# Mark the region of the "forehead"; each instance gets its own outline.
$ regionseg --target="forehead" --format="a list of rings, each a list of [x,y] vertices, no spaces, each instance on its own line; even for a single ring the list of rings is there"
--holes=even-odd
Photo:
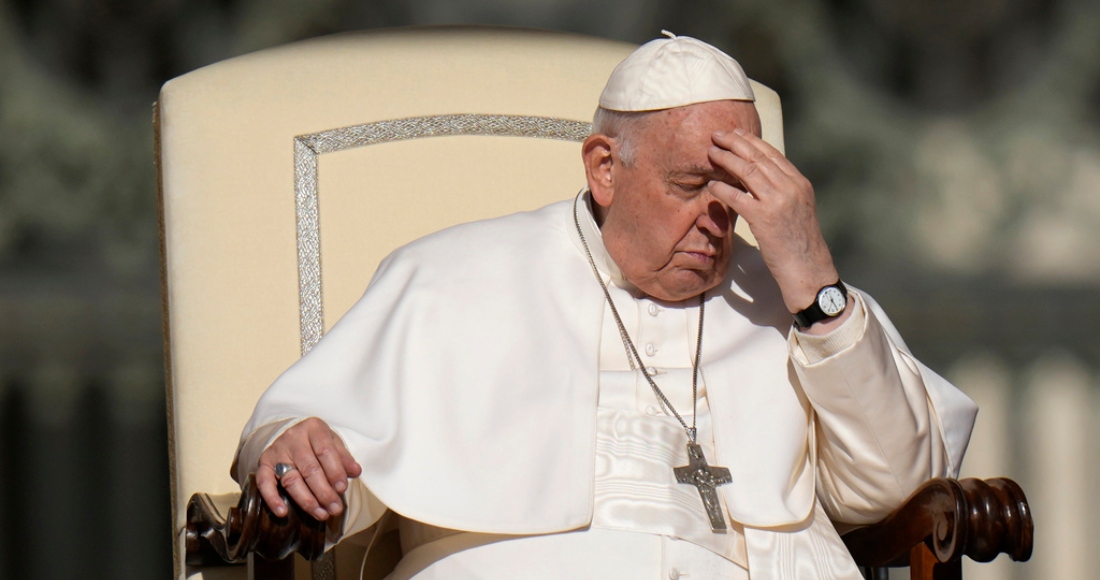
[[[711,145],[711,135],[718,131],[729,132],[739,128],[760,135],[761,131],[759,117],[752,101],[716,101],[696,104],[657,112],[649,117],[642,129],[643,138],[639,140],[639,153],[657,157],[690,158],[698,162],[706,162],[707,152]]]

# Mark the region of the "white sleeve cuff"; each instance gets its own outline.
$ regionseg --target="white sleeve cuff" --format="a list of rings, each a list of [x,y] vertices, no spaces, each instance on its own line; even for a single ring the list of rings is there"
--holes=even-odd
[[[866,312],[864,303],[861,295],[849,287],[849,293],[853,298],[853,306],[851,314],[841,325],[828,333],[823,335],[815,335],[802,332],[795,327],[791,332],[789,342],[791,355],[795,360],[804,365],[815,364],[849,348],[861,340],[866,329]]]

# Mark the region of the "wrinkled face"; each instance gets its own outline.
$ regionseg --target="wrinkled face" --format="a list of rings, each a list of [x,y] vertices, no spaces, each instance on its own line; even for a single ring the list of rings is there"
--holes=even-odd
[[[586,166],[606,248],[627,279],[645,293],[659,299],[674,301],[690,298],[714,287],[724,278],[730,261],[733,227],[737,216],[708,191],[711,180],[723,180],[739,186],[738,181],[712,165],[708,157],[712,134],[718,131],[729,132],[739,128],[761,135],[759,118],[752,102],[716,101],[661,111],[648,115],[630,136],[635,149],[634,163],[626,167],[618,157],[616,144],[609,146],[608,163],[594,171],[586,141]]]

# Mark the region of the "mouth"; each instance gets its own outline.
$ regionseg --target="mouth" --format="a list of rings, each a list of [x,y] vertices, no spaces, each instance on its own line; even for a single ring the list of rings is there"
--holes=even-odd
[[[691,261],[705,266],[709,266],[713,264],[716,258],[715,252],[711,251],[684,251],[680,253]]]

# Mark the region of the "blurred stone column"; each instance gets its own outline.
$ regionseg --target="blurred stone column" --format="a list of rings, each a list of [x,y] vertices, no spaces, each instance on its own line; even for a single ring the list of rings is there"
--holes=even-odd
[[[1025,374],[1024,421],[1018,424],[1023,427],[1028,476],[1023,483],[1031,505],[1036,526],[1035,551],[1029,577],[1039,579],[1095,577],[1100,561],[1094,542],[1097,537],[1099,513],[1095,482],[1098,471],[1095,466],[1100,456],[1093,419],[1098,413],[1095,377],[1079,359],[1065,352],[1051,352],[1038,359]]]
[[[1019,480],[1012,456],[1016,443],[1012,406],[1013,389],[1011,368],[1003,358],[989,352],[974,352],[961,357],[947,374],[948,378],[979,405],[979,414],[960,476],[986,478],[1004,476]],[[1002,555],[990,563],[977,563],[965,557],[963,567],[963,577],[969,580],[1003,580],[1013,578],[1020,565],[1011,561],[1007,556]]]
[[[158,360],[135,359],[122,362],[108,373],[107,419],[110,423],[101,446],[110,452],[109,500],[111,507],[111,525],[104,537],[104,543],[110,545],[112,553],[104,567],[109,570],[105,578],[138,578],[160,568],[165,561],[170,561],[172,531],[166,518],[158,517],[168,512],[170,501],[163,371]]]
[[[29,552],[17,566],[27,578],[69,578],[96,577],[99,573],[89,569],[103,567],[103,556],[110,553],[108,535],[110,509],[107,482],[112,465],[108,460],[109,452],[100,445],[104,428],[102,402],[97,389],[91,388],[89,378],[68,360],[44,358],[32,371],[26,384],[26,400],[28,404],[28,420],[15,443],[23,456],[17,474],[24,492],[20,521],[15,522],[24,535],[23,541]]]

